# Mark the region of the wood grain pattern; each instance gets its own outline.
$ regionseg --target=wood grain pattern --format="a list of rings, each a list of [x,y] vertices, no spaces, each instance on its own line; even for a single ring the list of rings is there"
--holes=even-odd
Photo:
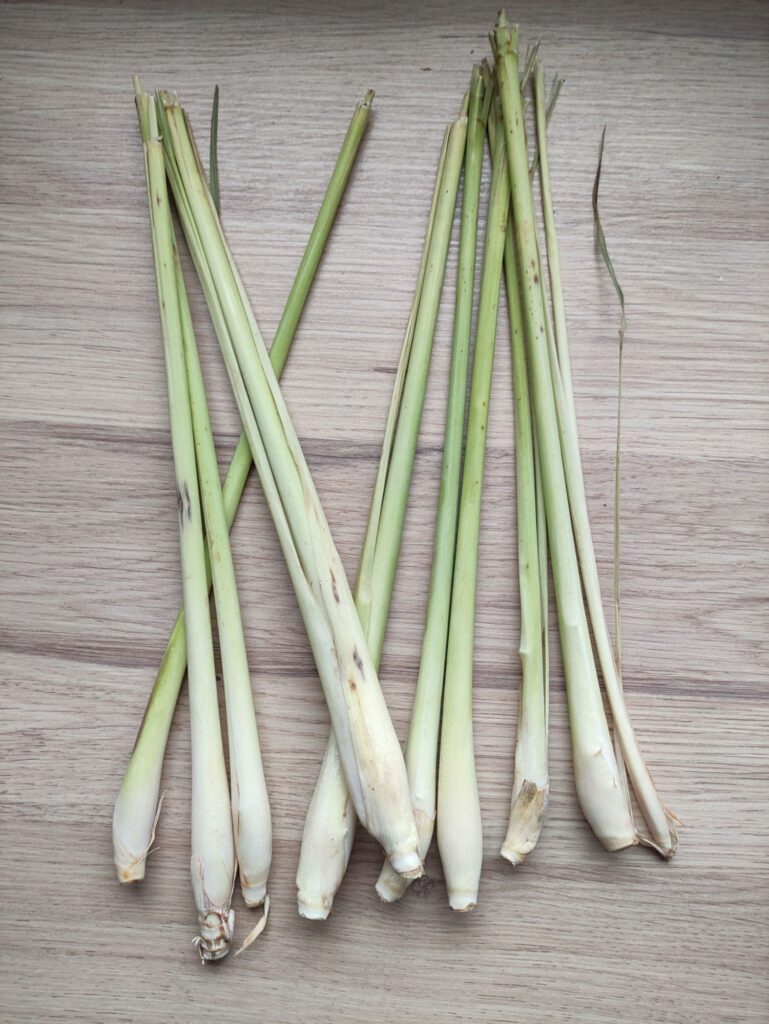
[[[553,126],[552,162],[588,493],[603,578],[610,585],[616,317],[614,300],[593,248],[590,191],[601,127],[608,124],[602,216],[629,302],[624,468],[625,683],[634,720],[661,790],[688,825],[673,864],[640,850],[610,857],[592,839],[574,800],[564,699],[557,658],[552,699],[552,801],[540,848],[514,875],[497,854],[507,820],[518,682],[510,363],[501,316],[482,533],[477,649],[476,734],[486,853],[479,908],[467,917],[450,915],[434,853],[427,878],[399,907],[383,908],[373,892],[380,853],[361,836],[333,917],[322,927],[296,917],[293,881],[303,820],[328,723],[298,613],[257,484],[250,485],[233,535],[275,826],[273,908],[268,930],[247,956],[203,971],[190,944],[195,923],[188,871],[189,754],[185,699],[171,735],[158,844],[143,888],[120,889],[112,876],[110,840],[111,805],[179,599],[178,554],[162,358],[130,75],[179,89],[204,142],[213,82],[222,86],[220,157],[226,226],[266,336],[272,335],[355,99],[371,86],[378,94],[366,140],[284,378],[285,390],[346,566],[354,572],[444,124],[456,111],[472,61],[485,53],[494,10],[476,0],[252,4],[129,0],[105,3],[6,3],[0,9],[1,131],[0,610],[3,698],[0,1014],[13,1022],[357,1021],[684,1024],[766,1021],[769,1016],[767,524],[769,205],[769,6],[756,2],[545,3],[520,9],[527,39],[543,38],[545,64],[568,79]],[[438,481],[452,310],[452,286],[444,294],[382,680],[401,736],[405,731],[419,652]],[[238,435],[236,413],[197,286],[191,292],[222,459]]]

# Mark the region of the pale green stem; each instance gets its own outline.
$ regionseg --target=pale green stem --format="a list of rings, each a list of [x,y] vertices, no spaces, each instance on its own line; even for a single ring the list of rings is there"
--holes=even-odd
[[[176,251],[166,184],[163,150],[150,114],[151,137],[145,144],[149,206],[163,337],[179,516],[181,559],[185,614],[190,627],[187,633],[192,760],[191,869],[200,927],[199,950],[203,961],[218,959],[228,952],[234,917],[230,907],[235,862],[227,780],[220,724],[206,573],[205,546],[191,414],[183,342],[183,330],[176,276]]]
[[[474,634],[481,507],[493,360],[510,189],[507,174],[504,141],[501,133],[494,150],[492,179],[476,329],[467,434],[458,521],[445,678],[438,780],[437,823],[438,844],[451,908],[460,911],[470,911],[477,903],[483,853],[481,814],[475,767],[472,715]]]
[[[546,530],[539,483],[525,347],[523,311],[514,242],[512,219],[508,219],[505,235],[504,267],[510,323],[514,403],[519,592],[521,625],[519,652],[522,670],[512,798],[509,823],[501,854],[514,865],[520,864],[536,846],[542,827],[549,793],[548,754],[548,697],[545,661],[547,646],[547,595],[541,592],[543,569],[546,584],[547,565]],[[489,136],[493,148],[497,132],[502,130],[495,117],[489,121]]]
[[[410,803],[405,765],[339,556],[244,288],[217,217],[181,108],[171,97],[163,96],[167,143],[171,180],[178,175],[182,195],[180,217],[200,276],[255,461],[270,506],[314,654],[340,750],[340,755],[355,810],[367,829],[381,842],[397,871],[421,873],[416,830]]]
[[[147,856],[154,839],[155,826],[160,808],[159,797],[163,759],[172,720],[187,665],[184,613],[181,609],[171,632],[120,789],[118,801],[122,811],[136,820],[134,842],[127,855],[116,848],[116,864],[120,882],[140,881],[144,876]],[[367,122],[371,101],[369,95],[357,105],[287,302],[270,351],[270,360],[277,376],[281,375],[287,359],[296,329],[346,186]],[[252,464],[251,450],[245,434],[241,434],[228,469],[222,490],[228,527],[232,526]],[[142,91],[136,78],[137,108],[143,142],[149,137],[148,111],[153,101]]]
[[[217,617],[225,695],[229,745],[230,783],[233,827],[241,888],[247,906],[256,906],[264,902],[271,861],[272,841],[271,816],[258,736],[244,632],[215,446],[209,416],[204,384],[182,272],[177,259],[176,272],[190,401],[200,487]]]
[[[465,174],[452,345],[452,353],[443,452],[442,471],[434,538],[432,573],[420,665],[406,748],[406,761],[420,842],[420,853],[424,860],[429,848],[435,827],[437,780],[437,757],[455,553],[461,471],[477,240],[478,213],[483,153],[484,129],[491,94],[484,88],[481,72],[475,68],[471,79],[467,139],[464,158]],[[399,899],[410,884],[385,863],[375,887],[379,895],[386,903]]]
[[[540,164],[541,189],[549,273],[554,314],[554,328],[557,369],[553,371],[566,482],[577,549],[593,634],[621,753],[620,766],[626,767],[640,808],[651,834],[651,844],[665,857],[673,856],[676,846],[675,830],[657,792],[641,752],[630,720],[616,663],[603,607],[598,570],[589,519],[577,430],[557,235],[553,211],[547,140],[544,74],[538,63],[535,74],[535,105]]]
[[[390,406],[377,479],[374,490],[356,588],[356,601],[373,654],[378,662],[383,644],[403,527],[435,327],[447,257],[467,129],[467,118],[463,113],[448,131],[441,156],[419,276]],[[332,731],[305,824],[297,880],[299,914],[315,919],[327,918],[347,866],[355,828]]]
[[[530,182],[522,103],[518,75],[518,33],[501,12],[494,34],[495,58],[502,105],[525,324],[526,351],[531,383],[538,450],[541,463],[550,549],[569,706],[577,795],[586,817],[599,839],[609,849],[620,849],[637,842],[627,797],[622,785],[603,706],[584,607],[561,451],[553,381],[546,335],[546,311],[541,282],[533,198]]]

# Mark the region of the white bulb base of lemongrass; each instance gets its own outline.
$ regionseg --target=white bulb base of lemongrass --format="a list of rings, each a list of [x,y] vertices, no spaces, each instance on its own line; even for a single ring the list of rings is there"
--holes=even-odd
[[[160,777],[159,764],[157,772],[152,773],[158,778],[142,779],[140,783],[127,772],[114,807],[112,831],[114,861],[119,883],[128,884],[142,881],[145,875],[146,859],[153,843],[162,800],[158,795]]]
[[[246,906],[250,908],[255,908],[261,906],[264,902],[267,895],[267,881],[269,873],[269,866],[263,874],[262,879],[256,879],[245,877],[241,868],[239,872],[239,878],[241,893]]]
[[[250,776],[244,785],[242,771],[235,775],[231,758],[232,814],[240,887],[244,901],[248,907],[259,907],[265,900],[272,859],[272,829],[270,811],[260,752],[258,746],[249,752],[252,758]],[[249,712],[252,721],[255,725],[253,706]],[[235,731],[231,725],[230,736]],[[228,716],[230,726],[233,720]]]
[[[383,902],[390,903],[398,901],[405,893],[410,884],[415,878],[398,873],[392,866],[389,861],[385,861],[375,886],[375,891]],[[431,814],[426,812],[415,805],[414,814],[419,840],[418,850],[423,866],[431,843],[435,825],[435,794],[433,790],[433,810]],[[424,872],[424,868],[420,873],[419,878]]]
[[[267,895],[267,887],[266,882],[255,885],[251,883],[244,883],[241,875],[240,880],[240,885],[242,896],[247,907],[254,908],[261,906],[264,902]]]
[[[580,743],[572,730],[572,741],[574,746],[573,761],[575,784],[578,800],[584,815],[600,842],[608,851],[615,852],[637,844],[638,836],[632,817],[627,793],[619,776],[614,750],[607,732],[605,741],[600,743],[595,739],[590,747]]]
[[[453,781],[443,776],[440,783],[452,793],[452,810],[448,812],[444,803],[440,804],[437,823],[438,846],[444,871],[449,906],[453,911],[466,912],[474,909],[477,904],[483,856],[482,824],[475,777],[474,763],[466,763],[461,773],[455,772]],[[460,791],[465,785],[469,790],[464,798]]]
[[[375,890],[380,899],[385,903],[392,903],[398,901],[405,893],[409,885],[409,881],[401,875],[396,872],[388,862],[383,865],[378,879],[375,885]]]
[[[215,961],[227,955],[233,937],[235,916],[230,906],[234,881],[234,859],[229,863],[213,858],[209,849],[201,856],[194,853],[191,858],[191,871],[193,891],[198,913],[199,935],[193,940],[203,963]],[[208,826],[211,831],[204,839],[211,846],[216,831],[215,823],[209,820]],[[195,825],[193,807],[193,844],[200,827]],[[210,870],[206,876],[203,867],[204,861]]]
[[[511,806],[510,824],[501,851],[501,856],[507,860],[514,866],[518,866],[525,860],[535,847],[540,835],[546,811],[549,793],[549,785],[540,786],[525,779],[523,783],[517,790]]]
[[[305,823],[296,878],[298,914],[311,920],[325,920],[329,914],[349,861],[355,833],[356,817],[342,771],[338,747],[332,736],[327,745],[319,782],[315,789]]]

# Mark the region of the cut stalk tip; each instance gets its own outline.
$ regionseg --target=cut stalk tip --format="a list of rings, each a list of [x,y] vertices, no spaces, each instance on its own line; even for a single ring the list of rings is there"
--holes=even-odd
[[[390,864],[398,874],[409,880],[414,880],[422,876],[424,870],[422,862],[417,851],[408,851],[403,853],[392,854],[387,858]]]
[[[534,849],[541,833],[548,800],[549,786],[539,787],[533,782],[524,782],[512,805],[509,828],[501,850],[501,856],[507,860],[514,866],[520,865]]]
[[[470,893],[460,892],[450,892],[448,894],[449,905],[451,910],[460,913],[466,913],[474,910],[477,904],[477,892]]]
[[[326,920],[329,915],[333,901],[332,899],[324,898],[319,902],[306,899],[302,893],[298,891],[297,898],[297,908],[300,916],[308,920]]]

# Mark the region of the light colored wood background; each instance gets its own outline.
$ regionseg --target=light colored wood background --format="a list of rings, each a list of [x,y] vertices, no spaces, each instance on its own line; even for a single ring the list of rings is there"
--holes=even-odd
[[[109,838],[112,803],[179,598],[176,526],[162,360],[130,74],[179,90],[205,145],[211,88],[220,83],[223,204],[228,232],[266,336],[274,330],[355,99],[375,87],[375,113],[285,376],[285,390],[348,571],[355,569],[443,126],[457,108],[473,60],[485,55],[494,9],[478,2],[217,4],[126,1],[118,5],[10,3],[0,9],[2,289],[0,609],[3,693],[1,1012],[5,1021],[188,1022],[192,1020],[360,1022],[754,1022],[769,1018],[767,819],[767,390],[769,7],[753,2],[545,3],[517,10],[527,39],[543,38],[543,60],[568,79],[553,126],[552,158],[587,484],[602,573],[610,586],[616,308],[593,247],[590,192],[601,126],[609,124],[602,210],[629,304],[624,462],[624,635],[628,701],[660,789],[688,825],[673,864],[640,850],[610,857],[595,843],[575,804],[560,668],[552,687],[552,800],[541,845],[514,875],[497,854],[507,819],[518,682],[511,397],[506,319],[500,320],[481,546],[475,710],[486,853],[479,908],[469,917],[450,914],[434,853],[425,880],[399,907],[380,907],[372,888],[381,857],[362,835],[331,920],[320,926],[296,917],[293,882],[303,818],[321,757],[327,720],[299,616],[258,488],[251,484],[233,535],[276,830],[269,929],[247,956],[204,971],[193,950],[194,916],[187,865],[189,761],[186,700],[182,700],[170,741],[158,843],[143,887],[122,890],[113,879]],[[442,307],[382,680],[398,728],[404,736],[419,652],[439,469],[456,250]],[[236,413],[197,288],[194,310],[223,461],[238,435]]]

